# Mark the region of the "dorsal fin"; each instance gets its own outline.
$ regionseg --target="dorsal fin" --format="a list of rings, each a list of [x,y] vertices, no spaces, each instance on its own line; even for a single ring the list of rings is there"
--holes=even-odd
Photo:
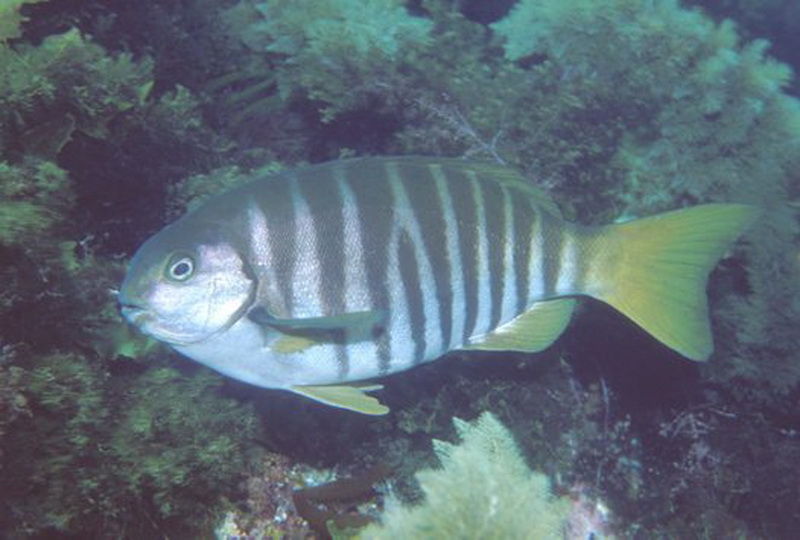
[[[561,217],[560,210],[551,197],[541,188],[529,182],[517,171],[507,166],[492,163],[472,162],[467,162],[464,164],[479,174],[487,176],[497,180],[507,187],[518,191],[533,199],[535,203],[545,211],[557,217]]]
[[[561,213],[558,207],[549,195],[543,190],[527,181],[519,172],[512,168],[498,163],[475,161],[453,158],[433,158],[422,156],[404,156],[391,158],[374,158],[389,161],[395,161],[401,164],[411,164],[421,166],[438,166],[446,170],[453,169],[463,172],[471,171],[483,177],[492,179],[517,192],[532,199],[542,210],[557,217],[561,217]]]

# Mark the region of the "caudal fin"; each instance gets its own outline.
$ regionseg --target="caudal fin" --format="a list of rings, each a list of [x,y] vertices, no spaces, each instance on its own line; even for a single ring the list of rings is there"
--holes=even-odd
[[[709,273],[729,246],[752,222],[759,212],[752,206],[733,204],[710,204],[679,210],[604,228],[594,240],[598,264],[593,265],[590,294],[614,307],[670,348],[693,360],[706,360],[713,350],[705,287]]]

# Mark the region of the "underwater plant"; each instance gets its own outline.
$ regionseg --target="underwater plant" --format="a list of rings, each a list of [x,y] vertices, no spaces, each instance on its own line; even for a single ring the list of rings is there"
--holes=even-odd
[[[0,48],[4,42],[10,39],[18,38],[21,34],[20,27],[22,23],[26,19],[19,11],[23,5],[44,1],[42,0],[2,0],[0,3]]]
[[[461,443],[455,444],[434,439],[434,448],[441,468],[416,473],[425,499],[415,506],[404,506],[397,501],[389,501],[381,517],[381,524],[370,526],[359,534],[364,538],[529,538],[552,539],[562,538],[566,530],[570,505],[568,498],[554,496],[550,490],[550,482],[544,474],[529,470],[510,432],[492,413],[485,413],[472,423],[455,418],[453,421]]]
[[[21,380],[14,403],[23,404],[28,412],[17,412],[20,418],[6,426],[2,434],[4,487],[0,503],[8,512],[0,517],[0,524],[6,532],[22,535],[62,534],[94,531],[121,534],[126,530],[148,535],[154,521],[171,522],[177,529],[192,530],[221,502],[220,491],[234,493],[245,471],[248,454],[242,450],[257,431],[251,409],[219,394],[219,379],[209,373],[189,378],[170,368],[154,368],[141,377],[119,376],[112,380],[104,365],[85,356],[58,353],[32,358],[7,375]]]
[[[231,29],[254,51],[269,54],[275,58],[278,91],[285,98],[298,91],[305,92],[310,99],[321,103],[323,121],[330,121],[346,109],[355,107],[365,97],[357,88],[361,81],[378,78],[380,73],[392,74],[430,45],[431,21],[410,15],[400,0],[333,0],[328,2],[283,0],[243,1],[228,18],[243,27]]]
[[[0,46],[0,64],[4,67],[5,75],[0,85],[0,141],[3,154],[20,151],[54,160],[76,130],[98,138],[107,137],[110,122],[120,114],[143,102],[152,86],[152,62],[146,58],[135,61],[130,54],[110,55],[102,48],[73,28],[65,33],[49,36],[36,46],[21,44],[14,47]]]

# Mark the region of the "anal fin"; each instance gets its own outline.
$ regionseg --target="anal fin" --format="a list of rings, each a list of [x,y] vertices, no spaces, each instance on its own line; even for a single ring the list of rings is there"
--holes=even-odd
[[[542,351],[551,345],[565,330],[571,318],[576,302],[574,298],[560,298],[551,300],[537,302],[527,311],[489,333],[471,339],[471,343],[464,349],[471,350],[500,351],[515,351],[531,353]]]

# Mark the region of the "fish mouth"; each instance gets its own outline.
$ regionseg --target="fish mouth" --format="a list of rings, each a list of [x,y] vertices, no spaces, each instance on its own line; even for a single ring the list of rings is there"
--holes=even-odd
[[[192,336],[188,336],[171,331],[158,325],[156,316],[151,310],[144,306],[139,304],[128,302],[121,302],[120,307],[121,315],[132,325],[138,328],[139,331],[145,335],[173,346],[187,346],[197,342],[202,341],[202,339],[192,339]]]
[[[137,324],[137,320],[146,315],[147,313],[146,308],[138,304],[132,303],[124,302],[120,304],[120,310],[122,315],[130,322],[135,325]]]

